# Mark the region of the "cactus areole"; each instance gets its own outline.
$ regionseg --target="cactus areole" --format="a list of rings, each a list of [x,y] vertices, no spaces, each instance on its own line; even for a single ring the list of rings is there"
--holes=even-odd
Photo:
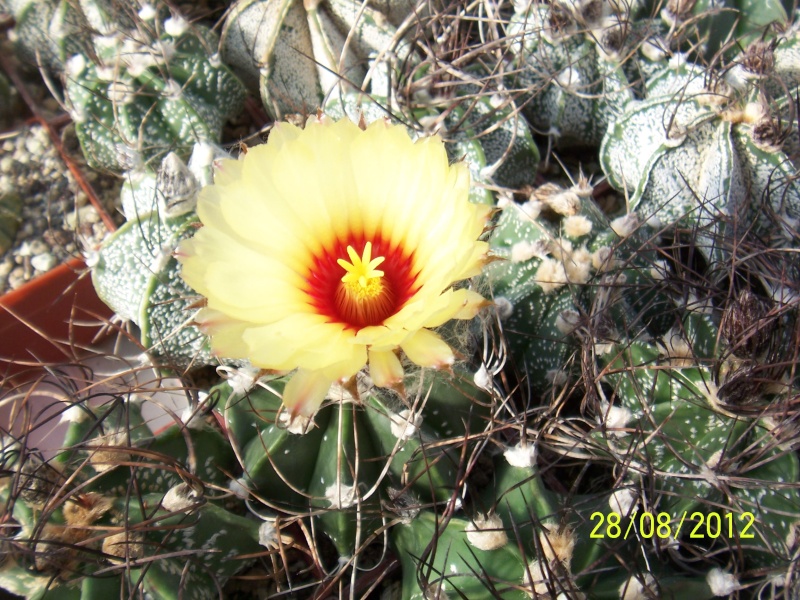
[[[267,144],[250,149],[239,161],[223,161],[212,186],[202,189],[197,210],[204,227],[178,249],[185,281],[208,300],[197,318],[219,356],[248,359],[254,366],[281,371],[298,370],[285,389],[283,402],[294,414],[313,415],[333,383],[347,381],[368,363],[374,384],[385,387],[401,385],[404,371],[396,351],[399,347],[412,362],[424,367],[445,368],[454,362],[454,351],[431,329],[453,318],[472,319],[485,301],[478,293],[453,285],[480,273],[489,246],[480,239],[492,209],[469,203],[470,180],[465,164],[449,164],[443,141],[435,136],[412,142],[405,128],[378,121],[362,129],[347,119],[335,122],[325,118],[311,118],[304,130],[282,122],[274,128]]]

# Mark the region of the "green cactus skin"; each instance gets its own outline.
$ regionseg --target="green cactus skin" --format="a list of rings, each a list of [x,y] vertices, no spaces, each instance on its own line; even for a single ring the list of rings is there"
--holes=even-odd
[[[65,94],[83,152],[91,166],[116,171],[130,170],[160,159],[172,150],[186,157],[196,142],[219,143],[223,122],[240,112],[244,98],[244,89],[239,81],[212,50],[218,45],[214,34],[200,26],[190,26],[178,17],[171,17],[163,22],[154,17],[126,35],[121,31],[96,41],[92,54],[76,54],[69,59],[65,71]]]
[[[141,402],[116,400],[92,408],[77,403],[64,413],[69,423],[62,451],[49,463],[41,463],[34,476],[46,469],[55,474],[48,483],[38,477],[40,493],[23,492],[12,494],[13,486],[6,480],[0,494],[11,517],[22,527],[17,535],[3,541],[28,551],[17,551],[0,566],[0,586],[30,599],[59,598],[93,599],[140,591],[158,598],[191,598],[202,600],[216,598],[228,579],[253,562],[243,557],[265,551],[259,543],[259,521],[235,514],[243,509],[211,498],[210,490],[224,486],[236,462],[231,447],[217,430],[199,423],[187,428],[175,425],[155,434],[141,417]],[[3,457],[8,466],[20,456],[17,447],[4,447]]]
[[[726,0],[722,3],[711,0],[699,0],[695,2],[680,1],[664,5],[649,1],[645,3],[645,10],[651,13],[657,6],[660,10],[660,18],[669,29],[679,50],[688,51],[699,40],[703,40],[702,46],[697,50],[705,59],[710,59],[717,53],[721,51],[729,56],[735,53],[737,48],[746,46],[761,37],[771,24],[783,29],[788,26],[789,21],[785,8],[779,0],[754,1],[750,0]]]
[[[783,150],[775,129],[778,118],[757,95],[755,83],[768,77],[780,78],[788,68],[760,75],[737,67],[729,79],[742,90],[733,90],[725,82],[713,83],[715,75],[678,57],[647,81],[647,99],[629,103],[622,114],[608,129],[600,150],[601,163],[610,183],[629,194],[629,206],[648,217],[654,214],[664,225],[679,222],[701,229],[700,248],[704,255],[717,260],[724,258],[720,243],[726,231],[724,222],[736,220],[742,230],[754,223],[754,232],[773,248],[796,246],[797,236],[794,225],[800,216],[800,190],[796,181],[796,169]],[[797,42],[792,38],[780,42],[786,45],[786,63],[790,63]],[[779,115],[786,100],[784,96],[774,97]],[[793,82],[789,71],[789,85]]]
[[[296,113],[309,114],[323,104],[323,99],[337,86],[342,85],[348,89],[360,87],[367,76],[366,63],[371,56],[391,55],[404,56],[409,49],[399,44],[397,25],[414,11],[414,3],[403,0],[372,4],[364,6],[350,0],[329,0],[301,3],[290,0],[238,0],[230,10],[223,26],[222,49],[226,62],[230,64],[252,92],[260,94],[267,112],[277,119]]]
[[[774,427],[768,421],[743,418],[722,408],[712,370],[701,363],[702,348],[692,352],[689,366],[681,356],[665,357],[663,349],[652,343],[634,341],[615,348],[600,361],[608,375],[604,379],[613,389],[619,403],[615,409],[617,430],[598,430],[593,437],[637,474],[655,477],[657,495],[651,499],[657,509],[678,516],[698,511],[705,515],[715,511],[738,516],[745,511],[754,515],[753,539],[730,540],[744,552],[749,565],[786,565],[791,552],[787,544],[800,514],[800,492],[798,488],[798,461],[796,455],[777,446],[770,432]],[[717,333],[710,320],[700,315],[689,315],[685,327],[690,336],[683,347],[696,348],[704,343],[713,346]],[[701,329],[691,327],[691,321],[700,322]],[[675,348],[679,342],[671,341],[666,346]],[[696,330],[696,337],[692,340],[692,329]],[[692,543],[682,535],[683,543]]]
[[[167,155],[157,173],[151,170],[130,171],[121,190],[121,203],[128,221],[106,240],[95,256],[90,257],[93,282],[99,297],[115,311],[120,318],[131,321],[140,327],[142,344],[148,353],[170,366],[179,369],[192,365],[219,364],[224,361],[213,356],[206,336],[192,322],[197,297],[180,276],[180,264],[173,255],[180,241],[192,235],[199,222],[194,207],[200,188],[212,181],[211,166],[214,159],[224,153],[207,144],[196,144],[188,167],[174,152]]]
[[[465,531],[470,523],[466,520],[455,518],[443,523],[435,513],[423,511],[409,522],[399,524],[393,528],[391,533],[392,543],[403,567],[403,582],[401,598],[405,600],[419,600],[432,597],[465,597],[470,598],[499,597],[511,600],[529,598],[530,594],[524,590],[522,583],[525,571],[525,563],[516,544],[508,543],[494,550],[481,550],[469,542]]]
[[[630,19],[633,8],[625,3],[602,2],[547,3],[520,3],[508,26],[507,40],[514,57],[509,83],[525,116],[537,132],[552,136],[557,147],[598,146],[608,126],[622,110],[625,104],[636,96],[642,82],[636,66],[628,63],[637,59],[636,47],[648,30],[648,23],[642,20],[643,30],[639,32],[639,23]]]
[[[462,389],[467,385],[461,378],[436,374],[432,381],[422,385],[432,387],[423,406],[400,410],[395,402],[373,390],[362,393],[358,404],[343,389],[338,392],[340,399],[323,406],[308,425],[290,426],[280,415],[282,379],[275,379],[247,390],[234,390],[230,383],[221,384],[212,392],[220,399],[218,406],[232,443],[241,462],[242,476],[235,484],[271,510],[313,518],[317,528],[331,540],[342,558],[356,556],[359,548],[375,539],[384,526],[381,504],[399,491],[413,495],[422,505],[447,504],[457,498],[460,474],[460,447],[470,431],[483,429],[486,415]]]
[[[588,319],[583,326],[591,326],[592,305],[603,307],[609,302],[599,294],[602,282],[619,281],[618,293],[622,301],[614,303],[614,325],[659,331],[669,327],[664,308],[671,305],[648,271],[657,259],[651,248],[647,249],[645,241],[655,233],[633,213],[610,222],[598,209],[591,198],[591,187],[584,179],[568,189],[549,184],[535,190],[529,201],[523,204],[504,203],[490,242],[493,254],[501,258],[486,268],[512,357],[520,369],[527,374],[527,384],[539,392],[550,386],[554,377],[568,376],[569,357],[575,353],[577,339],[565,334],[580,328],[581,319]],[[615,333],[608,329],[596,342],[601,345],[603,336],[613,338]]]

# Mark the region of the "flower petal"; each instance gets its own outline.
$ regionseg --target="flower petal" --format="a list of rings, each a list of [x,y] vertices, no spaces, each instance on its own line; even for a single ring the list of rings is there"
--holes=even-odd
[[[319,371],[311,371],[299,369],[286,385],[283,394],[283,404],[293,417],[299,414],[308,417],[312,417],[324,400],[333,382]]]
[[[444,342],[440,336],[426,329],[419,329],[400,346],[410,360],[418,365],[425,367],[442,368],[446,368],[452,365],[455,359],[454,354],[448,344]]]
[[[477,293],[467,289],[461,289],[447,292],[449,300],[448,306],[436,313],[432,315],[425,321],[424,326],[430,328],[437,327],[454,318],[459,319],[471,319],[476,316],[482,307],[489,305],[485,298]]]
[[[389,388],[394,387],[402,382],[404,374],[402,365],[396,354],[392,351],[375,351],[370,349],[369,354],[369,364],[370,376],[376,386]]]

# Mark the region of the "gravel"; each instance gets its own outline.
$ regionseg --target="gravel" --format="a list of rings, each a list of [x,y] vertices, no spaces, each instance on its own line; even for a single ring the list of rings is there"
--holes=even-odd
[[[33,124],[0,136],[0,193],[15,190],[23,199],[21,223],[13,244],[0,258],[0,294],[18,288],[31,279],[48,271],[71,257],[79,255],[85,250],[97,247],[108,232],[99,215],[64,164],[43,127]],[[111,214],[115,213],[114,202],[119,196],[120,179],[83,169],[83,173]]]

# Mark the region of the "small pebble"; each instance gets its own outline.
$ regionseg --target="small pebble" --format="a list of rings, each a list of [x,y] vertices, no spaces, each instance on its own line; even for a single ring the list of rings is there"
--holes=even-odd
[[[31,266],[39,272],[47,272],[55,266],[57,262],[56,258],[50,252],[44,252],[31,257]]]

